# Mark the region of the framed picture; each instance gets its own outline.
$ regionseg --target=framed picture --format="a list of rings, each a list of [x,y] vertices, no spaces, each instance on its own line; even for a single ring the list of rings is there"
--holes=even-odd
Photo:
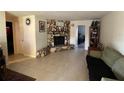
[[[39,21],[39,32],[45,32],[45,21]]]

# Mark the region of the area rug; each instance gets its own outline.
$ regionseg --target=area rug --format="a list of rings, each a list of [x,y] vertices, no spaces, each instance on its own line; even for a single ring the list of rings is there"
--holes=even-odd
[[[5,77],[5,81],[35,81],[36,79],[29,76],[27,76],[23,74],[13,71],[9,69],[7,69]]]

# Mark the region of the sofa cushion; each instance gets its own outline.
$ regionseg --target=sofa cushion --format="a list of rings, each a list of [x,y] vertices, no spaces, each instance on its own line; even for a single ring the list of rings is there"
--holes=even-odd
[[[93,57],[100,58],[101,58],[102,54],[102,51],[90,50],[90,54],[89,55]]]
[[[119,59],[118,59],[112,67],[112,70],[116,77],[120,80],[124,80],[124,57]]]
[[[122,57],[122,55],[120,53],[113,49],[108,47],[106,47],[103,52],[101,59],[110,67],[112,67],[112,66],[115,62],[116,60]]]

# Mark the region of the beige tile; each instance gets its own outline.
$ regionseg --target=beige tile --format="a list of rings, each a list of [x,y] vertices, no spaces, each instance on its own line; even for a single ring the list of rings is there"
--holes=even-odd
[[[19,62],[29,59],[30,59],[30,57],[22,55],[23,54],[16,54],[14,55],[10,55],[8,58],[9,63],[8,61],[9,64]]]
[[[46,81],[52,80],[56,81],[60,80],[65,81],[71,81],[88,80],[88,73],[85,60],[85,55],[86,57],[87,52],[81,49],[74,49],[76,50],[71,50],[58,52],[56,53],[52,53],[46,57],[40,58],[35,59],[35,58],[30,59],[20,62],[9,64],[7,67],[11,69],[24,74],[35,78],[38,80],[48,80]]]

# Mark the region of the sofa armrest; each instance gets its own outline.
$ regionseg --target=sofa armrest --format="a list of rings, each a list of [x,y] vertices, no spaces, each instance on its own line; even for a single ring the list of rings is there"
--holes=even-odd
[[[109,78],[103,77],[102,77],[101,81],[117,81],[119,80]]]

